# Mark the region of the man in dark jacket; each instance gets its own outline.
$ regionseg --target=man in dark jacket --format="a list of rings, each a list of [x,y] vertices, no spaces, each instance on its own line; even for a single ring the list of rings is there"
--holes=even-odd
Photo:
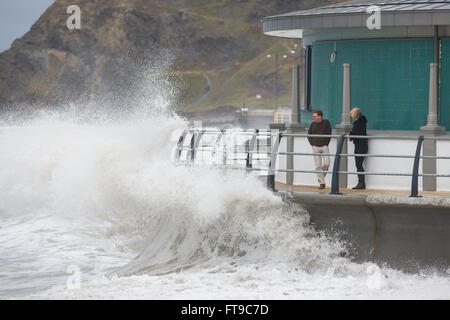
[[[351,115],[354,121],[352,131],[346,134],[352,135],[361,136],[367,136],[366,126],[367,122],[367,118],[362,114],[359,108],[353,108],[351,111]],[[355,138],[349,140],[354,142],[354,154],[368,154],[368,139],[362,138]],[[363,164],[365,157],[361,156],[357,156],[355,159],[356,167],[358,172],[364,172]],[[365,175],[358,174],[358,185],[351,189],[365,189]]]
[[[329,149],[328,147],[331,137],[308,137],[309,143],[311,144],[313,152],[318,155],[314,155],[314,159],[316,171],[328,171],[330,164],[330,159],[329,155],[320,155],[323,154],[329,154]],[[315,134],[320,135],[331,135],[331,126],[329,121],[323,118],[323,114],[321,110],[316,110],[313,114],[313,118],[314,120],[309,127],[308,134],[313,135]],[[325,173],[317,173],[319,185],[319,189],[325,189]]]

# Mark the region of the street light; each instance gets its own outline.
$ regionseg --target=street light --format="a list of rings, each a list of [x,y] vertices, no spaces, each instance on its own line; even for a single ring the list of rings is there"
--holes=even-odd
[[[278,50],[276,50],[275,55],[275,67],[276,71],[275,88],[275,93],[276,103],[275,108],[277,111],[278,107],[278,54],[279,56]],[[271,58],[272,57],[270,53],[269,55],[268,53],[267,58]],[[286,57],[287,59],[287,55],[283,55],[284,60]]]

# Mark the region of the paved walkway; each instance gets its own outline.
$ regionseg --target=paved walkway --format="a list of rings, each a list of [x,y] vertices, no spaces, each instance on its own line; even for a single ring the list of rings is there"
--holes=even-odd
[[[206,79],[207,83],[207,87],[205,89],[205,94],[201,96],[198,100],[186,108],[184,111],[189,111],[193,109],[206,99],[209,96],[213,89],[213,85],[210,79],[206,73],[202,73],[202,76]]]
[[[339,188],[339,192],[343,194],[350,194],[373,195],[379,195],[402,196],[410,196],[410,190],[384,190],[374,189],[356,190],[344,188]],[[303,186],[299,185],[289,186],[282,183],[276,182],[276,189],[280,191],[305,192],[315,192],[325,194],[329,194],[331,191],[330,186],[328,186],[324,189],[319,190],[317,186]],[[420,191],[419,189],[419,195],[426,197],[433,197],[450,198],[450,192],[438,192]]]

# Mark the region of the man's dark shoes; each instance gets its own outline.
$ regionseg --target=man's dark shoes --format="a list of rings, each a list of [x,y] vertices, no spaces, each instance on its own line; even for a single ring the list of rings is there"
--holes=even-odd
[[[358,183],[357,186],[356,186],[351,189],[355,189],[359,190],[366,189],[365,185],[360,183]]]
[[[320,184],[319,189],[325,189],[325,184]]]

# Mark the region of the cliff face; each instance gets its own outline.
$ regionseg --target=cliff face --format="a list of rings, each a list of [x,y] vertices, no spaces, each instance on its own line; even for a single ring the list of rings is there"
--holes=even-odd
[[[79,0],[77,4],[81,10],[81,30],[68,30],[66,23],[67,17],[66,8],[74,2],[70,0],[56,0],[23,37],[15,41],[10,49],[0,54],[0,108],[5,108],[26,103],[36,106],[55,105],[96,96],[109,97],[117,103],[125,103],[126,99],[135,94],[135,83],[162,73],[179,84],[178,97],[173,103],[180,107],[192,104],[209,90],[209,97],[196,105],[231,105],[243,97],[259,92],[271,92],[273,70],[255,68],[254,64],[270,49],[283,48],[282,41],[262,35],[261,18],[268,15],[328,4],[336,1],[290,0],[174,0],[170,1],[154,0]],[[226,79],[234,81],[226,84]]]

